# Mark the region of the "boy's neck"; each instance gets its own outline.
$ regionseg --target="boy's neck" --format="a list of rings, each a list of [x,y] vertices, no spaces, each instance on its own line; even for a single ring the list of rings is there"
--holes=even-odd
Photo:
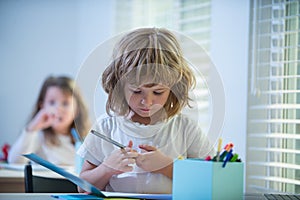
[[[151,116],[149,117],[140,117],[142,116],[138,115],[135,113],[131,116],[131,120],[134,122],[137,122],[141,124],[148,125],[152,125],[158,123],[156,122],[160,122],[166,119],[167,117],[165,112],[163,112],[163,108],[161,111],[159,111]]]

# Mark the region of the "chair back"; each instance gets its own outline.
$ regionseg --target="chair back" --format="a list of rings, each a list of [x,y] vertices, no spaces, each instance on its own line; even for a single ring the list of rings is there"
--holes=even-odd
[[[61,178],[57,178],[45,177],[37,176],[32,174],[32,168],[31,164],[27,164],[24,169],[24,174],[25,192],[28,193],[77,193],[77,186],[69,180]]]

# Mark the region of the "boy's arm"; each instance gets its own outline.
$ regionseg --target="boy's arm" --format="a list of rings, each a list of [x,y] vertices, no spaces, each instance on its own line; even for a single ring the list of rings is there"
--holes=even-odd
[[[173,159],[165,155],[155,147],[154,146],[146,145],[138,145],[140,146],[138,147],[147,152],[142,153],[137,157],[136,162],[139,167],[149,172],[160,173],[166,176],[171,179],[172,179],[173,173]]]
[[[81,178],[89,182],[101,190],[104,190],[106,185],[108,184],[109,180],[113,174],[112,175],[111,170],[107,169],[107,167],[103,164],[99,164],[101,165],[97,166],[87,161],[84,161],[80,175]],[[81,192],[85,192],[84,190],[79,187],[78,186],[78,191]]]
[[[133,168],[131,165],[135,163],[135,158],[139,155],[135,152],[131,151],[131,148],[126,148],[124,149],[117,149],[113,151],[111,155],[106,158],[99,166],[93,164],[87,161],[84,161],[80,175],[80,177],[89,182],[101,190],[105,190],[106,185],[109,183],[110,178],[114,175],[120,174],[125,172],[129,172],[133,170]],[[85,192],[80,188],[78,188],[79,192]]]
[[[168,165],[167,166],[156,171],[154,172],[160,173],[166,176],[171,179],[173,178],[173,163],[172,163]]]

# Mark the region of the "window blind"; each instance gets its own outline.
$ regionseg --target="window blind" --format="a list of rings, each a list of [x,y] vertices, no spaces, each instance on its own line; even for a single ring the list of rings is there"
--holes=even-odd
[[[246,185],[246,192],[258,192],[256,191],[268,192],[273,191],[295,193],[300,193],[300,103],[300,77],[299,46],[300,42],[299,25],[299,13],[300,9],[298,0],[251,0],[250,46],[249,67],[248,117],[247,128]]]

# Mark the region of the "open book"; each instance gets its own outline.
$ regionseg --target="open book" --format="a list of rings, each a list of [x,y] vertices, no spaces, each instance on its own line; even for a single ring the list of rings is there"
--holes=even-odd
[[[75,184],[80,187],[87,192],[96,197],[101,197],[98,199],[107,198],[127,198],[146,199],[170,200],[171,200],[173,195],[169,194],[147,194],[131,193],[109,192],[101,191],[97,188],[87,181],[78,177],[55,165],[32,153],[33,154],[28,154],[22,155],[29,159],[59,174]],[[57,198],[60,198],[58,194],[58,197],[56,194]]]

